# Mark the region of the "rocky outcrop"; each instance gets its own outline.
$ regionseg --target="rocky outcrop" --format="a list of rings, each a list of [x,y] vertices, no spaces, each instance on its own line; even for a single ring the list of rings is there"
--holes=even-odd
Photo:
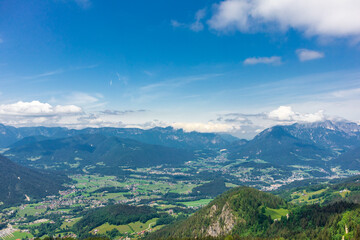
[[[236,223],[236,219],[231,210],[229,206],[230,205],[226,203],[223,207],[220,214],[216,219],[206,230],[206,235],[214,237],[222,236],[227,234],[232,230]],[[209,216],[212,217],[215,213],[217,209],[217,205],[213,205],[210,210],[210,212]]]

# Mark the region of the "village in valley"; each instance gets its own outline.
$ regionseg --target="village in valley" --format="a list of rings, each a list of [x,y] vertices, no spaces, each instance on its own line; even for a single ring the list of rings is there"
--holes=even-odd
[[[48,196],[40,201],[36,201],[25,195],[26,202],[18,206],[2,209],[0,215],[1,224],[0,237],[4,240],[24,239],[38,237],[43,237],[45,232],[54,236],[67,236],[76,237],[73,226],[88,210],[105,207],[110,204],[125,204],[139,206],[150,206],[160,213],[167,214],[174,218],[185,217],[211,201],[215,196],[205,192],[201,194],[198,188],[207,184],[212,184],[212,179],[215,173],[223,182],[218,186],[223,186],[224,190],[241,185],[249,185],[265,191],[270,191],[292,182],[313,177],[306,172],[312,169],[294,167],[294,172],[286,173],[281,169],[270,168],[266,169],[256,169],[256,163],[264,161],[258,160],[254,161],[254,167],[246,168],[237,165],[248,161],[239,159],[238,164],[233,162],[228,163],[225,151],[221,151],[216,158],[204,158],[188,162],[182,167],[176,167],[158,166],[146,168],[122,168],[128,175],[119,177],[96,174],[79,174],[69,175],[71,181],[64,190],[55,195]],[[161,227],[158,223],[158,218],[154,218],[144,223],[136,222],[119,226],[112,226],[107,223],[90,230],[92,234],[110,234],[111,230],[119,231],[118,235],[124,238],[136,238]],[[329,178],[336,178],[349,174],[343,172],[339,172]],[[281,173],[283,178],[277,178]]]

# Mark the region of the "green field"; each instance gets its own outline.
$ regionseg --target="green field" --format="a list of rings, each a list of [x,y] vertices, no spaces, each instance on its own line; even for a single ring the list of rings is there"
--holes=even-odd
[[[322,199],[318,198],[310,199],[313,195],[318,194],[320,194],[326,191],[328,189],[320,189],[320,190],[312,192],[309,192],[309,193],[305,190],[301,192],[295,192],[291,194],[291,195],[293,199],[291,202],[294,203],[311,203],[322,202]],[[298,198],[294,199],[296,196],[300,196]]]
[[[173,186],[175,188],[170,191],[171,192],[182,194],[185,194],[191,192],[192,189],[198,186],[199,185],[189,184],[180,183]]]
[[[139,232],[147,229],[152,226],[154,226],[158,218],[153,218],[155,219],[151,219],[145,223],[137,222],[132,223],[128,224],[135,232]]]
[[[344,199],[346,195],[346,194],[350,194],[351,191],[346,189],[344,190],[340,193],[340,191],[336,193],[339,193]]]
[[[179,202],[187,206],[188,207],[198,207],[205,206],[214,199],[203,199],[195,201],[183,202]]]
[[[73,175],[69,176],[74,181],[67,185],[70,194],[58,196],[54,199],[50,198],[36,204],[31,203],[17,207],[8,208],[6,211],[17,210],[16,217],[36,216],[36,219],[48,219],[47,214],[58,214],[72,220],[66,223],[64,218],[60,220],[60,226],[56,229],[55,233],[63,236],[69,234],[72,230],[72,226],[81,218],[74,218],[78,214],[74,214],[70,211],[76,207],[82,211],[87,211],[88,208],[96,207],[100,204],[106,204],[107,201],[114,202],[125,200],[130,200],[130,202],[136,204],[138,200],[151,199],[148,204],[154,207],[160,212],[179,207],[185,209],[184,205],[188,207],[197,208],[207,205],[212,199],[202,199],[194,201],[190,201],[191,197],[186,202],[182,202],[185,197],[181,196],[177,200],[170,202],[162,196],[167,193],[187,194],[191,192],[193,188],[207,182],[202,180],[192,181],[185,180],[177,181],[168,181],[169,177],[163,177],[151,178],[136,174],[132,175],[125,180],[121,180],[114,176],[86,175]],[[98,233],[103,234],[115,228],[125,235],[130,234],[132,237],[149,228],[158,229],[163,226],[155,226],[157,219],[152,219],[146,223],[136,222],[128,224],[116,226],[106,223],[96,228]],[[61,203],[55,202],[55,209],[35,209],[36,206],[53,204],[53,201],[77,199],[79,196],[85,201],[79,201],[71,206],[65,206]],[[29,225],[23,224],[24,229],[28,229],[35,226],[35,235],[39,234],[38,227],[42,223]],[[117,187],[127,189],[126,191],[112,192],[105,188]],[[26,237],[26,233],[18,232],[15,239],[21,239]],[[96,190],[104,188],[104,190],[96,191]],[[94,232],[95,228],[90,231]],[[161,171],[157,169],[153,171]],[[6,240],[14,240],[12,238]],[[164,172],[169,171],[165,169]],[[28,235],[29,238],[33,236]]]
[[[76,184],[76,188],[80,189],[84,189],[85,188],[88,193],[92,192],[102,187],[118,186],[122,185],[120,183],[116,181],[116,177],[112,176],[103,176],[103,177],[95,175],[83,175],[81,176],[76,175],[70,177],[77,182]]]
[[[48,221],[44,222],[34,224],[24,225],[23,227],[29,228],[32,227],[37,227],[44,223],[50,222]]]
[[[26,215],[32,215],[39,214],[45,212],[45,209],[36,209],[35,210],[34,205],[30,205],[32,206],[28,206],[23,209],[20,209],[17,214],[19,215],[17,216],[24,217]]]
[[[160,204],[156,206],[160,209],[166,209],[178,207],[176,205],[168,204],[164,204],[158,203]]]
[[[70,222],[66,222],[64,221],[60,228],[62,228],[60,229],[68,227],[70,228],[77,222],[82,218],[80,217],[76,218],[71,219],[71,220]]]
[[[30,238],[34,238],[32,237],[34,236],[29,233],[22,232],[18,231],[19,232],[15,232],[14,231],[13,236],[9,237],[11,236],[5,238],[5,240],[11,240],[22,239],[27,237]]]
[[[117,182],[116,177],[110,176],[106,176],[102,177],[94,175],[88,175],[80,176],[76,175],[71,178],[77,182],[75,185],[77,189],[86,189],[86,193],[91,193],[96,190],[103,187],[123,187],[132,186],[136,188],[136,192],[141,193],[139,194],[151,193],[155,191],[164,194],[170,192],[182,194],[191,192],[192,189],[199,185],[188,183],[180,182],[176,184],[170,184],[166,181],[155,181],[144,179],[137,179],[138,175],[130,175],[135,178],[129,179],[125,182]],[[107,194],[101,197],[113,198],[123,199],[122,196],[125,193],[117,193],[113,194]]]
[[[132,232],[132,231],[128,225],[118,225],[120,226],[112,225],[108,224],[110,223],[106,223],[96,228],[100,234],[104,234],[108,231],[110,231],[115,228],[116,229],[120,232],[123,233],[128,233]]]
[[[140,232],[147,229],[152,226],[154,226],[158,218],[153,218],[155,219],[151,219],[145,223],[142,223],[138,221],[136,222],[125,225],[121,225],[115,226],[117,225],[111,225],[108,223],[106,223],[96,228],[100,234],[104,234],[108,231],[110,231],[115,228],[116,229],[120,232],[123,233],[127,233]]]
[[[265,211],[265,215],[270,216],[272,220],[277,219],[281,219],[282,216],[286,216],[289,212],[287,209],[283,209],[283,208],[278,209],[266,208]]]

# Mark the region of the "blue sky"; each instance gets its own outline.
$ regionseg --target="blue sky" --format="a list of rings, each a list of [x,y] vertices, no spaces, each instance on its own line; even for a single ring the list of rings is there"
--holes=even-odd
[[[187,130],[229,132],[241,137],[250,137],[260,130],[275,124],[286,124],[296,122],[309,122],[340,117],[359,123],[360,83],[360,3],[355,0],[310,1],[280,0],[166,1],[145,1],[58,0],[34,1],[5,0],[0,2],[0,122],[16,126],[29,126],[40,125],[79,128],[88,126],[149,127],[169,125]]]

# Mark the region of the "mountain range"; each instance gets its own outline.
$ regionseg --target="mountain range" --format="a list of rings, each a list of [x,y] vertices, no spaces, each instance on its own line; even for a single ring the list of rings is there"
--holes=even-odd
[[[0,125],[0,144],[7,147],[3,153],[11,159],[24,165],[45,168],[69,170],[83,170],[89,167],[95,172],[94,165],[98,170],[107,168],[113,171],[120,166],[145,167],[164,164],[177,165],[196,159],[193,151],[198,150],[207,151],[208,156],[213,155],[221,149],[227,149],[227,160],[243,163],[256,162],[275,167],[307,166],[320,168],[327,172],[336,167],[344,169],[360,170],[359,152],[360,146],[360,126],[355,123],[344,121],[326,121],[313,123],[298,123],[290,125],[276,126],[266,129],[250,140],[239,139],[228,135],[212,133],[186,132],[169,127],[165,128],[154,128],[149,130],[120,128],[88,128],[80,130],[61,128],[32,127],[18,128]]]
[[[322,122],[295,124],[284,127],[288,132],[297,138],[313,142],[313,143],[323,147],[332,149],[336,151],[343,152],[348,150],[354,148],[354,146],[359,146],[360,136],[360,126],[356,123],[345,121],[333,121],[327,120]]]
[[[251,140],[247,142],[240,142],[240,144],[233,143],[229,148],[229,159],[235,160],[238,159],[260,159],[276,166],[286,166],[297,165],[321,167],[328,170],[330,168],[339,166],[345,169],[360,170],[359,154],[360,140],[360,126],[355,123],[343,121],[339,122],[327,121],[322,122],[308,123],[280,126],[276,126],[266,129]]]
[[[146,130],[135,128],[87,128],[79,130],[56,127],[23,127],[17,128],[0,124],[0,148],[5,148],[24,138],[32,136],[41,136],[49,138],[64,138],[78,135],[93,134],[108,136],[113,136],[121,138],[126,138],[136,140],[145,143],[170,147],[195,149],[204,148],[221,148],[227,146],[230,142],[238,140],[237,138],[227,134],[206,133],[192,132],[185,132],[181,129],[175,129],[171,127],[163,128],[157,127]]]
[[[321,164],[324,160],[328,160],[335,155],[328,149],[315,144],[308,140],[298,138],[294,136],[282,126],[275,126],[264,131],[257,135],[252,141],[229,149],[230,152],[229,159],[260,159],[276,165],[301,164],[311,161],[311,165],[316,165]]]
[[[10,150],[5,152],[6,156],[11,156],[11,159],[21,164],[44,169],[65,170],[72,170],[76,172],[89,172],[87,171],[111,174],[122,171],[120,167],[145,167],[165,164],[176,165],[180,165],[194,158],[192,151],[185,149],[181,149],[144,143],[130,139],[119,138],[114,136],[108,136],[96,134],[82,134],[64,138],[50,139],[44,139],[44,137],[27,137],[10,146]]]

